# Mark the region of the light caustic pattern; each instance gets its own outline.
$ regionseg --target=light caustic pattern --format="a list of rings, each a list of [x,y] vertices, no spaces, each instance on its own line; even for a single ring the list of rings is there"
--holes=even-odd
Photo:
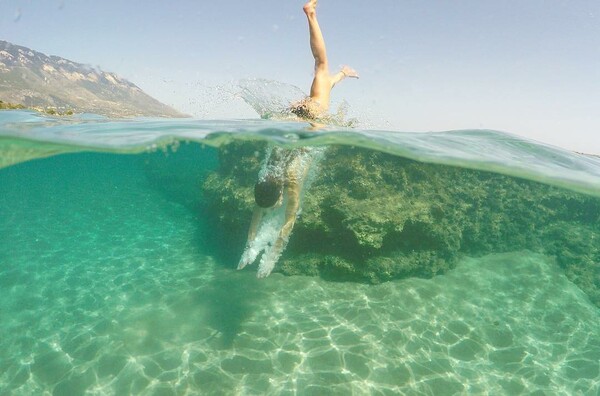
[[[267,279],[256,280],[254,269],[235,271],[235,263],[216,262],[202,241],[211,230],[204,229],[201,216],[185,204],[188,195],[181,191],[171,194],[163,182],[158,190],[129,157],[80,155],[62,156],[1,171],[0,259],[0,394],[197,394],[431,394],[515,394],[541,391],[550,394],[597,394],[600,390],[600,313],[548,258],[524,252],[462,260],[455,270],[429,280],[409,279],[371,286],[273,274]]]
[[[9,288],[2,325],[3,373],[0,377],[2,389],[25,395],[53,390],[55,394],[78,394],[86,390],[92,394],[183,394],[201,391],[211,394],[227,393],[268,394],[297,391],[301,394],[368,392],[387,394],[403,392],[438,395],[460,392],[510,394],[540,390],[556,394],[595,394],[599,389],[598,357],[600,353],[599,316],[596,308],[586,303],[586,297],[541,256],[505,255],[465,261],[453,273],[430,280],[405,280],[374,286],[329,283],[302,277],[287,278],[274,273],[268,280],[258,281],[252,272],[217,271],[209,260],[193,263],[185,255],[170,257],[168,266],[144,264],[149,260],[104,260],[105,270],[90,273],[77,266],[67,273],[47,268],[44,275],[22,272]]]

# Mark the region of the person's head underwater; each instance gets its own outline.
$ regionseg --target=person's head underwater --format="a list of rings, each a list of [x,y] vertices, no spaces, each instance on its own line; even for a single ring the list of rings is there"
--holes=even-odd
[[[256,183],[254,189],[254,193],[255,201],[258,206],[262,208],[270,208],[276,206],[280,201],[282,197],[283,191],[283,185],[282,181],[278,179],[273,177],[268,177]]]

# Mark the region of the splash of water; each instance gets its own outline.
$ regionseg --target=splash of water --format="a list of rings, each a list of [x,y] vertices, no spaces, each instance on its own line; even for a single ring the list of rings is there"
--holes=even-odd
[[[293,85],[265,79],[247,79],[239,82],[239,97],[254,109],[262,119],[270,119],[282,121],[295,121],[302,120],[292,113],[290,109],[293,103],[309,96],[300,89]],[[358,126],[359,122],[356,118],[347,119],[349,105],[345,100],[339,103],[335,112],[314,119],[315,122],[329,126],[350,127]]]

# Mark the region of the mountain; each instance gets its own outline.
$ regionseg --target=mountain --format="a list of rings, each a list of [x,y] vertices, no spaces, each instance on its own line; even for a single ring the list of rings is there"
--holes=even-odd
[[[185,115],[147,95],[137,86],[113,73],[103,71],[56,56],[51,56],[0,40],[0,101],[22,104],[27,107],[42,108],[52,108],[62,111],[86,112],[115,117],[145,116],[150,117],[185,117]]]

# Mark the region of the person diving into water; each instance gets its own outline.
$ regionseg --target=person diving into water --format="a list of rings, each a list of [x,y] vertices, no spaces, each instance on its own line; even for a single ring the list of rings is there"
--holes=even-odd
[[[263,254],[260,260],[257,277],[265,277],[269,275],[287,244],[300,208],[301,192],[312,161],[317,152],[310,148],[286,149],[279,147],[271,147],[267,154],[254,189],[255,205],[245,249],[238,265],[238,270],[254,262],[261,253]],[[317,0],[309,0],[303,8],[308,20],[311,50],[315,61],[315,73],[310,92],[310,96],[291,105],[290,111],[301,119],[313,121],[323,117],[329,111],[330,94],[333,87],[346,78],[358,78],[358,72],[344,65],[338,73],[330,74],[324,39],[316,15]]]
[[[312,160],[313,151],[308,148],[289,150],[274,146],[268,151],[267,156],[259,174],[259,179],[254,188],[255,206],[249,231],[246,247],[238,265],[238,269],[242,269],[247,265],[253,263],[260,254],[264,251],[260,261],[257,276],[264,277],[269,275],[286,246],[300,208],[301,191]]]

